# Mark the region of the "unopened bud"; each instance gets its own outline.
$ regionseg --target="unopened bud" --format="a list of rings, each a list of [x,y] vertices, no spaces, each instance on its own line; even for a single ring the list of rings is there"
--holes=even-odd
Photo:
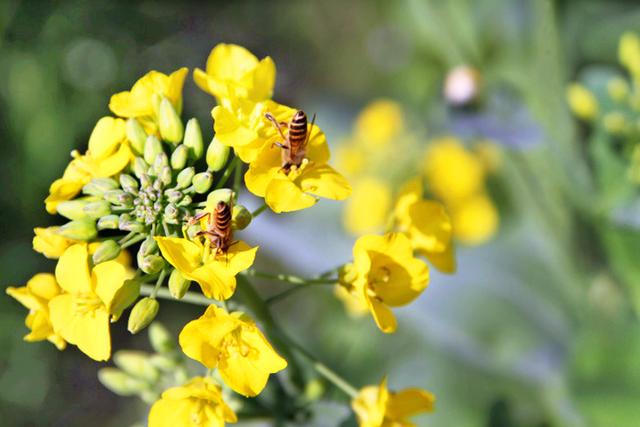
[[[242,205],[234,205],[232,211],[232,227],[238,230],[242,230],[246,228],[250,224],[252,220],[252,215],[247,208]]]
[[[119,223],[119,219],[118,215],[107,215],[100,218],[97,223],[97,229],[99,230],[114,229],[118,229]]]
[[[85,185],[82,190],[84,194],[96,196],[102,196],[103,193],[110,190],[116,189],[119,187],[118,182],[110,178],[93,178],[90,182]]]
[[[165,218],[170,219],[176,219],[179,212],[178,208],[173,204],[169,204],[165,207],[164,212],[164,214]]]
[[[175,343],[171,335],[168,331],[162,324],[158,322],[153,322],[150,326],[148,331],[150,343],[152,347],[156,352],[161,353],[165,353],[170,352],[176,349]]]
[[[115,240],[106,240],[99,244],[92,256],[93,262],[95,264],[97,264],[115,259],[120,254],[121,248],[119,244]]]
[[[177,206],[181,207],[185,206],[189,206],[192,202],[192,200],[191,196],[187,195],[186,194],[178,204],[177,202]]]
[[[172,180],[172,171],[170,167],[168,166],[164,166],[160,172],[159,176],[158,176],[160,180],[164,185],[168,185],[171,184]]]
[[[142,261],[139,265],[140,269],[144,272],[148,274],[154,274],[160,271],[165,265],[164,259],[160,256],[156,255],[148,255],[143,257]]]
[[[130,175],[126,174],[121,174],[119,179],[121,188],[129,193],[134,194],[138,193],[139,184],[137,180]]]
[[[230,147],[221,143],[218,139],[214,137],[207,149],[206,158],[206,162],[210,171],[216,172],[219,171],[224,167],[227,162],[229,155],[230,151]]]
[[[213,175],[209,172],[203,172],[195,175],[192,180],[194,188],[196,192],[201,194],[206,193],[210,189],[213,182]]]
[[[148,189],[152,187],[153,185],[153,180],[149,174],[145,173],[144,173],[139,176],[142,189]]]
[[[174,170],[182,170],[185,166],[188,159],[189,149],[186,145],[180,143],[174,150],[171,156],[170,162],[171,166]]]
[[[191,281],[185,278],[179,270],[174,269],[171,274],[169,278],[168,284],[169,290],[172,296],[177,299],[181,299],[185,294],[189,288]]]
[[[147,387],[144,381],[142,381],[127,374],[119,369],[106,367],[108,368],[103,368],[98,371],[98,379],[102,385],[114,393],[121,396],[131,396],[139,393]]]
[[[143,256],[149,255],[157,252],[158,248],[157,242],[155,240],[152,236],[148,236],[142,243],[139,249],[139,253]]]
[[[180,172],[177,177],[177,184],[176,189],[182,189],[186,188],[190,186],[195,175],[195,169],[192,167],[188,167]]]
[[[145,142],[144,155],[144,159],[146,163],[150,165],[153,164],[157,156],[161,153],[163,153],[162,143],[155,135],[151,135],[147,137]]]
[[[157,300],[149,297],[144,297],[136,303],[131,311],[128,322],[128,329],[130,333],[135,334],[147,327],[157,315],[159,308],[159,304]]]
[[[115,190],[110,190],[104,193],[102,197],[108,202],[114,205],[119,205],[120,203],[120,196],[127,194],[123,190],[119,189],[113,189]]]
[[[173,372],[178,365],[177,361],[176,361],[175,357],[168,356],[163,354],[155,354],[150,357],[149,361],[154,367],[163,372]],[[157,322],[153,322],[149,328],[151,329]]]
[[[184,140],[183,144],[189,148],[189,156],[194,160],[199,159],[203,154],[204,148],[201,130],[198,120],[192,117],[187,123],[185,131]]]
[[[143,128],[137,120],[133,118],[129,118],[126,123],[126,136],[128,140],[129,140],[134,151],[138,155],[143,154],[144,150],[145,143],[147,135]]]
[[[83,209],[88,218],[94,219],[98,219],[111,213],[111,207],[109,203],[105,200],[100,200],[92,202],[86,204]]]
[[[176,203],[180,201],[182,198],[184,194],[178,190],[171,190],[166,193],[168,201],[172,203]]]
[[[150,362],[150,354],[141,351],[129,350],[120,350],[114,354],[113,361],[116,366],[129,375],[140,378],[149,382],[155,382],[159,377],[159,372]],[[141,302],[148,298],[146,298],[139,301]]]
[[[155,159],[153,165],[154,176],[159,176],[163,168],[168,167],[169,164],[169,160],[166,154],[167,153],[161,152],[163,153],[158,154]]]
[[[57,234],[72,240],[87,241],[97,237],[97,232],[95,222],[91,220],[75,220],[65,224],[58,229]]]
[[[142,158],[140,157],[136,157],[134,161],[133,166],[134,173],[139,179],[142,175],[146,174],[149,167],[148,163]]]
[[[221,189],[217,189],[210,193],[207,197],[207,203],[206,201],[207,206],[216,206],[219,202],[230,203],[234,197],[234,193],[232,189],[223,188]]]
[[[183,124],[178,114],[171,103],[167,98],[163,98],[160,104],[159,113],[159,128],[161,137],[166,141],[176,144],[183,140],[184,130]]]
[[[132,220],[122,220],[122,216],[119,220],[119,229],[125,231],[140,233],[145,230],[144,229],[144,225],[136,221]]]
[[[84,210],[84,207],[89,203],[87,200],[77,199],[75,200],[71,200],[60,202],[57,206],[57,212],[64,217],[73,220],[81,220],[89,218],[87,214]]]

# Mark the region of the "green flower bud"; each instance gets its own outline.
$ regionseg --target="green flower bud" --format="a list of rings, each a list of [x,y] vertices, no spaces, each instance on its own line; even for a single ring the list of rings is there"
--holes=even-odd
[[[110,203],[114,205],[118,205],[120,204],[121,196],[123,196],[128,193],[120,189],[113,189],[115,190],[110,190],[105,192],[102,197],[103,197],[103,199]]]
[[[195,175],[192,180],[194,189],[198,193],[202,194],[206,193],[210,189],[213,182],[213,175],[209,172],[203,172]]]
[[[149,174],[145,173],[144,173],[139,176],[142,189],[148,189],[152,187],[153,185],[153,180]]]
[[[97,264],[115,259],[120,253],[121,249],[120,245],[114,240],[109,239],[104,241],[100,244],[92,255],[93,263]]]
[[[177,203],[177,206],[181,207],[185,206],[189,206],[192,202],[192,198],[188,195],[185,195],[179,203]]]
[[[177,177],[177,184],[176,189],[182,189],[186,188],[190,186],[195,175],[195,169],[192,167],[188,167],[180,172]]]
[[[166,195],[168,200],[172,203],[176,203],[180,201],[183,197],[185,195],[181,192],[177,190],[171,190],[166,193]]]
[[[154,354],[149,358],[150,363],[157,369],[164,372],[169,372],[170,374],[179,365],[174,357],[167,356],[163,354]],[[153,322],[150,329],[154,326],[153,325],[158,322]]]
[[[99,230],[114,229],[118,229],[119,225],[119,219],[118,215],[107,215],[100,218],[97,223],[97,229]]]
[[[128,329],[130,333],[135,334],[147,327],[154,319],[159,309],[159,304],[157,300],[149,297],[144,297],[136,303],[131,311],[128,322]]]
[[[160,181],[165,185],[167,185],[171,184],[173,178],[172,175],[172,171],[170,167],[168,166],[164,166],[166,167],[163,167],[158,177],[159,177]]]
[[[141,233],[145,229],[144,225],[139,222],[132,220],[124,220],[120,216],[119,223],[119,229],[123,231],[128,231],[137,233]]]
[[[59,228],[57,234],[72,240],[89,241],[97,236],[97,232],[95,222],[90,220],[75,220],[65,224]]]
[[[155,382],[159,377],[159,372],[150,362],[150,354],[141,351],[127,350],[120,350],[115,353],[113,357],[114,364],[128,375],[142,379],[148,382]],[[140,301],[141,302],[149,298],[145,298]]]
[[[157,401],[160,399],[160,393],[154,390],[147,388],[140,393],[139,396],[142,401],[148,405],[152,405]],[[182,383],[184,382],[179,382]]]
[[[129,118],[126,123],[126,135],[127,139],[131,142],[131,146],[137,155],[141,155],[144,151],[145,142],[147,138],[147,135],[144,129],[141,125],[137,120],[133,118]]]
[[[174,150],[171,156],[170,162],[171,166],[174,170],[182,170],[185,166],[188,159],[189,152],[189,148],[183,144],[179,144]]]
[[[153,322],[150,326],[148,331],[150,343],[152,347],[156,352],[161,353],[165,353],[170,352],[176,349],[176,345],[171,335],[165,327],[161,323],[157,322]]]
[[[104,192],[115,189],[119,188],[119,184],[114,180],[110,178],[93,178],[90,182],[85,185],[82,190],[84,194],[96,196],[102,196]]]
[[[148,255],[143,257],[142,261],[139,265],[140,269],[144,272],[148,274],[154,274],[160,271],[165,265],[165,261],[161,256],[155,255]]]
[[[147,388],[147,384],[143,381],[132,377],[119,369],[106,367],[98,370],[98,379],[102,385],[114,393],[121,396],[129,396],[138,394]]]
[[[84,199],[77,199],[60,202],[57,206],[57,210],[60,215],[71,220],[81,220],[89,218],[87,214],[84,210],[84,207],[90,202]]]
[[[170,204],[165,207],[164,212],[164,217],[167,219],[176,219],[178,215],[179,211],[177,207],[173,204]]]
[[[305,385],[304,395],[308,401],[315,401],[321,398],[325,391],[325,387],[322,381],[316,379],[314,379],[310,381]]]
[[[214,137],[207,149],[206,158],[206,162],[210,171],[216,172],[221,170],[227,162],[229,155],[230,151],[230,147],[223,144],[218,140]]]
[[[153,237],[152,236],[148,236],[142,243],[139,249],[139,253],[143,256],[150,255],[158,252],[158,247],[157,243]]]
[[[204,148],[201,130],[197,119],[192,117],[187,123],[184,138],[184,145],[189,148],[189,156],[194,160],[199,159],[203,154]]]
[[[84,206],[83,210],[87,217],[93,219],[98,219],[101,217],[111,214],[111,207],[110,203],[105,200],[100,200],[88,203]]]
[[[140,157],[136,157],[134,160],[133,168],[134,172],[135,175],[139,178],[146,173],[149,168],[148,164],[144,159]]]
[[[216,189],[207,196],[207,205],[213,206],[217,205],[221,201],[227,203],[231,202],[235,196],[233,190],[225,188],[220,189]]]
[[[166,154],[167,153],[161,152],[163,153],[158,154],[155,159],[153,165],[153,175],[156,176],[160,176],[162,169],[169,166],[169,160]]]
[[[139,184],[137,180],[130,175],[126,174],[121,174],[119,179],[121,188],[131,194],[137,195],[138,193]]]
[[[181,299],[185,294],[189,288],[191,281],[185,278],[179,270],[174,269],[171,274],[169,278],[168,284],[169,290],[172,296],[177,299]]]
[[[176,144],[183,140],[184,130],[183,124],[178,114],[169,100],[165,98],[163,98],[160,104],[159,113],[159,128],[161,137],[166,141]]]
[[[149,135],[146,140],[144,151],[144,158],[145,162],[149,165],[153,164],[155,160],[158,155],[164,152],[163,150],[161,141],[154,135]]]
[[[130,279],[125,281],[123,285],[117,290],[111,302],[110,308],[111,314],[111,322],[116,322],[122,314],[122,312],[134,303],[140,295],[140,291],[141,283],[139,279]]]
[[[250,224],[252,220],[252,216],[248,209],[242,205],[234,205],[232,211],[232,227],[238,230],[242,230],[246,228]]]

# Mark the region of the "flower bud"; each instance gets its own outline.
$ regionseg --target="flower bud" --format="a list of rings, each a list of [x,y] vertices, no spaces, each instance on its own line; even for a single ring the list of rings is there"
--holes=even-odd
[[[170,352],[176,349],[175,343],[171,335],[168,331],[162,324],[158,322],[153,322],[150,326],[148,331],[150,343],[152,347],[156,352],[161,353],[165,353]]]
[[[163,168],[168,167],[169,163],[169,160],[166,154],[167,153],[161,152],[163,153],[158,154],[155,159],[153,165],[153,175],[156,176],[160,176],[161,173]]]
[[[90,182],[85,185],[82,190],[84,194],[96,196],[102,196],[104,192],[115,189],[119,188],[118,182],[110,178],[93,178]]]
[[[133,167],[134,173],[139,179],[142,175],[146,174],[149,167],[148,163],[142,158],[137,156],[134,160]]]
[[[148,274],[154,274],[160,271],[165,265],[164,259],[158,255],[148,255],[143,257],[142,261],[139,265],[140,269],[144,272]]]
[[[119,219],[118,215],[107,215],[100,218],[97,223],[97,229],[99,230],[114,229],[118,229],[119,223]]]
[[[126,127],[125,129],[127,138],[130,142],[134,152],[138,155],[142,154],[144,151],[145,142],[147,138],[147,135],[143,128],[137,120],[133,118],[129,118],[126,123]]]
[[[177,184],[176,189],[182,189],[186,188],[191,185],[193,179],[195,175],[195,169],[192,167],[188,167],[180,172],[177,177]]]
[[[213,191],[207,196],[207,200],[206,202],[207,206],[215,206],[221,201],[229,204],[234,197],[234,193],[233,190],[227,188],[218,189]]]
[[[176,144],[183,140],[184,129],[183,124],[178,114],[171,103],[167,98],[163,98],[160,104],[159,113],[159,128],[161,137],[166,141]]]
[[[210,171],[216,172],[221,170],[227,162],[229,155],[230,151],[230,147],[223,144],[218,140],[214,137],[207,149],[206,158],[206,162]]]
[[[142,189],[148,189],[152,187],[153,185],[153,180],[149,174],[145,173],[144,173],[139,176]]]
[[[139,249],[139,253],[143,256],[149,255],[153,254],[157,252],[158,248],[157,242],[155,240],[152,236],[148,236],[142,243]]]
[[[178,365],[177,360],[173,357],[167,356],[163,354],[155,354],[150,357],[149,362],[157,369],[163,372],[173,372]],[[157,323],[157,322],[151,323],[150,330]]]
[[[180,201],[183,197],[184,194],[181,191],[177,190],[171,190],[166,193],[166,194],[168,201],[172,203],[176,203]]]
[[[159,176],[158,176],[160,180],[164,185],[168,185],[171,184],[172,180],[172,171],[170,167],[168,166],[164,166],[160,172]]]
[[[168,219],[176,219],[178,215],[179,211],[177,207],[173,204],[169,204],[165,207],[164,212],[164,217]]]
[[[170,162],[171,166],[174,170],[182,170],[185,166],[188,159],[189,149],[186,145],[180,143],[174,150],[171,156]]]
[[[144,225],[139,222],[132,220],[123,220],[121,215],[119,222],[119,229],[123,231],[128,231],[137,233],[141,233],[144,229]]]
[[[200,126],[197,119],[193,118],[187,122],[183,144],[189,148],[189,155],[193,160],[197,160],[202,156],[204,149],[202,135]]]
[[[102,385],[114,393],[121,396],[129,396],[138,394],[148,386],[142,381],[132,377],[119,369],[106,367],[98,370],[98,379]]]
[[[159,377],[159,372],[150,362],[150,354],[141,351],[129,350],[120,350],[114,354],[113,359],[115,365],[127,374],[144,380],[148,382],[155,382]],[[154,301],[156,301],[149,298],[144,298],[139,303],[147,299]]]
[[[84,206],[83,210],[87,217],[93,219],[98,219],[111,213],[111,207],[109,203],[105,200],[99,200],[92,202],[88,203]]]
[[[234,205],[232,211],[232,227],[237,230],[242,230],[246,228],[250,224],[252,220],[252,215],[247,208],[242,205]]]
[[[146,140],[144,151],[144,159],[146,163],[150,165],[153,164],[156,158],[159,154],[164,152],[162,146],[162,144],[158,138],[154,135],[149,135]]]
[[[169,278],[168,284],[169,290],[172,296],[177,299],[181,299],[185,294],[189,288],[191,281],[185,278],[179,270],[174,269],[171,274]]]
[[[127,194],[122,190],[120,189],[113,189],[115,190],[110,190],[105,192],[102,197],[103,197],[103,199],[110,203],[114,205],[119,205],[120,203],[120,196]]]
[[[119,179],[121,188],[127,192],[132,194],[137,195],[138,191],[139,185],[138,181],[130,175],[122,173]]]
[[[122,312],[136,301],[140,294],[141,283],[139,279],[127,279],[123,284],[116,292],[110,304],[111,320],[112,323],[117,321],[122,314]]]
[[[97,232],[94,221],[88,220],[75,220],[65,224],[59,228],[57,234],[72,240],[87,241],[97,237]]]
[[[213,182],[213,175],[209,172],[203,172],[195,175],[192,180],[194,188],[196,192],[201,194],[206,193],[210,189]]]
[[[99,264],[103,262],[109,261],[116,258],[120,254],[121,248],[119,244],[114,240],[111,239],[101,242],[95,251],[92,256],[93,262],[95,264]]]
[[[159,304],[157,300],[149,297],[144,297],[136,303],[131,311],[128,322],[128,329],[130,333],[135,334],[147,327],[153,320],[156,316],[159,309]]]
[[[192,203],[192,199],[189,195],[185,195],[179,203],[177,203],[177,206],[181,207],[190,205]]]
[[[84,207],[90,202],[86,201],[88,200],[78,199],[60,202],[57,206],[57,212],[64,217],[73,220],[79,220],[88,219],[88,214],[84,211]]]

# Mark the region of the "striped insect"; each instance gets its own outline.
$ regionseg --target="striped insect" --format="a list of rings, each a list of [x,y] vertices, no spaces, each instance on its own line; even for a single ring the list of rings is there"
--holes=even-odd
[[[278,122],[276,118],[270,113],[266,113],[265,116],[274,126],[283,140],[284,141],[275,143],[278,147],[282,148],[282,169],[288,173],[292,166],[300,166],[306,154],[306,149],[309,139],[311,131],[315,122],[315,113],[309,128],[308,123],[307,116],[304,111],[298,110],[288,123],[284,122]],[[283,128],[287,130],[287,134],[283,133]]]
[[[205,228],[196,233],[197,236],[205,236],[209,241],[212,246],[216,248],[216,255],[227,252],[229,248],[234,242],[232,242],[232,208],[231,204],[220,200],[217,204],[213,212],[202,211],[190,219],[189,224],[192,225],[197,223],[204,218],[208,217]]]

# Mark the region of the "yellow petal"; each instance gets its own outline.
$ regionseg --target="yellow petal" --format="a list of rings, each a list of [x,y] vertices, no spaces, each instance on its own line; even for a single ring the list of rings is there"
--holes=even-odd
[[[17,288],[15,287],[8,287],[5,292],[10,296],[18,301],[22,305],[30,310],[40,310],[46,308],[45,302],[41,300],[36,296],[30,292],[26,286]]]
[[[410,218],[409,231],[413,247],[417,249],[424,250],[430,252],[442,252],[449,246],[452,233],[452,226],[451,221],[442,204],[434,201],[425,200],[421,200],[412,204],[409,208],[409,214]]]
[[[58,261],[55,272],[56,280],[62,289],[72,294],[87,293],[92,293],[90,273],[89,275],[87,246],[84,244],[75,244],[67,249],[63,254]]]
[[[32,342],[41,341],[46,339],[54,333],[47,313],[42,311],[35,312],[28,315],[26,323],[31,332],[24,337],[24,341]]]
[[[388,280],[374,285],[375,294],[382,299],[386,305],[394,307],[408,304],[420,295],[427,287],[429,280],[429,270],[427,265],[421,260],[414,258],[408,258],[401,264],[393,261],[384,263],[385,274],[388,274]],[[373,259],[371,264],[378,265],[382,264],[380,260]]]
[[[125,138],[125,124],[124,120],[111,117],[102,117],[97,123],[90,136],[88,144],[88,149],[92,156],[96,158],[102,158],[112,153]]]
[[[284,175],[270,181],[267,187],[265,195],[265,202],[273,211],[277,213],[294,211],[304,209],[312,206],[317,202],[316,198],[304,192],[293,182]]]
[[[125,267],[117,261],[109,261],[98,264],[92,269],[92,277],[96,294],[107,308],[110,307],[118,291],[123,285],[129,275]]]
[[[129,163],[133,156],[130,148],[128,144],[121,144],[118,150],[113,155],[100,159],[92,159],[87,161],[94,177],[111,177],[122,171]]]
[[[344,213],[344,224],[346,229],[351,233],[357,235],[371,232],[375,232],[383,228],[387,221],[391,203],[391,189],[389,185],[382,181],[372,177],[365,177],[356,182],[351,196],[346,202]]]
[[[418,251],[421,255],[425,256],[432,265],[441,272],[450,274],[456,272],[456,268],[455,249],[452,241],[449,246],[442,252],[437,253],[429,252]]]
[[[188,273],[183,272],[184,277],[197,282],[200,286],[204,295],[209,298],[213,298],[220,301],[225,300],[231,297],[235,291],[236,287],[236,280],[234,275],[224,268],[215,263],[208,263]]]
[[[180,271],[186,276],[190,274],[202,264],[202,248],[196,244],[187,239],[174,237],[154,237],[164,258],[172,265]]]
[[[383,303],[365,294],[365,297],[370,310],[377,325],[380,330],[385,333],[394,333],[397,329],[397,321],[390,308]]]
[[[396,393],[392,394],[387,405],[387,411],[391,419],[402,420],[424,412],[432,412],[435,401],[435,396],[431,393],[418,388],[408,388]]]
[[[50,227],[46,228],[34,228],[33,249],[37,252],[41,253],[46,257],[52,259],[58,259],[70,245],[73,244],[73,241],[61,236],[56,233],[59,227]]]
[[[334,200],[345,200],[351,193],[351,187],[345,178],[328,165],[324,164],[317,164],[304,170],[299,180],[299,184],[303,191],[316,196]]]
[[[186,399],[172,400],[163,398],[155,402],[151,408],[149,415],[148,427],[168,427],[189,426],[195,414],[201,414],[201,404],[196,400]],[[205,424],[206,420],[200,419],[196,426],[224,427],[224,423],[220,421],[218,424],[210,423]]]
[[[47,301],[58,295],[61,291],[61,290],[57,283],[54,275],[49,273],[40,273],[33,276],[27,283],[27,287],[31,293]]]
[[[450,207],[452,218],[454,236],[461,242],[468,245],[478,245],[484,243],[492,237],[497,232],[499,221],[499,216],[497,210],[489,197],[483,193],[479,195],[466,199],[458,205],[453,205]]]

